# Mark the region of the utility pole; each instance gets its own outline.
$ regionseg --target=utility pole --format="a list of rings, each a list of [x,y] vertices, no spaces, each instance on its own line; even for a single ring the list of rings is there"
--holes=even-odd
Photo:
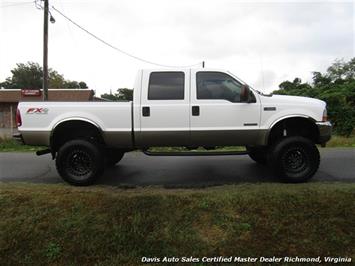
[[[44,2],[44,17],[43,46],[43,101],[47,101],[48,99],[48,21],[49,5],[48,0],[43,0]]]

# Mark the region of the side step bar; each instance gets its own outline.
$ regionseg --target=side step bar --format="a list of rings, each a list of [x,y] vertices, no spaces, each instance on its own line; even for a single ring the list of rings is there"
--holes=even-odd
[[[222,156],[229,155],[246,155],[249,153],[246,151],[224,151],[216,152],[218,151],[212,152],[203,152],[199,151],[195,152],[190,152],[186,151],[180,152],[149,152],[148,150],[144,150],[142,151],[145,155],[152,156],[209,156],[224,155]]]

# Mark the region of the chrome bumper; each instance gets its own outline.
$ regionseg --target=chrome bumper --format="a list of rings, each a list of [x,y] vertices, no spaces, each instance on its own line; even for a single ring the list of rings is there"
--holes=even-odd
[[[323,144],[330,140],[332,131],[332,124],[328,121],[326,122],[316,122],[317,128],[318,126],[319,136],[318,143]]]

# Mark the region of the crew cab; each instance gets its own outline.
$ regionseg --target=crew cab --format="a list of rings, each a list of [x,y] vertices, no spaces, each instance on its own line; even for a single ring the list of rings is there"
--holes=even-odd
[[[38,154],[49,152],[56,161],[57,170],[63,179],[73,185],[90,185],[104,172],[104,168],[118,163],[126,151],[141,150],[150,155],[171,155],[166,153],[155,154],[147,151],[150,147],[179,146],[194,150],[200,146],[209,150],[222,146],[246,146],[246,152],[233,153],[219,152],[188,152],[176,153],[172,155],[213,155],[248,154],[255,162],[269,165],[281,179],[288,182],[303,182],[309,180],[315,173],[319,166],[320,157],[316,144],[324,145],[331,138],[331,125],[327,118],[326,103],[317,99],[301,97],[264,94],[252,88],[228,71],[202,68],[202,69],[156,70],[142,70],[138,71],[134,85],[133,101],[119,102],[19,102],[17,114],[17,121],[21,139],[25,144],[47,146],[48,149]]]

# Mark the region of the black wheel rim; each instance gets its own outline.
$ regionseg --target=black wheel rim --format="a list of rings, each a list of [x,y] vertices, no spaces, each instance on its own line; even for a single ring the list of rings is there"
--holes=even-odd
[[[282,161],[283,167],[286,172],[293,173],[299,173],[303,171],[308,168],[309,163],[305,152],[302,148],[291,148],[286,151],[282,158]]]
[[[67,171],[74,179],[81,180],[86,178],[92,173],[94,164],[92,158],[89,153],[84,150],[78,149],[76,149],[69,153],[67,157],[66,163],[66,167]]]

